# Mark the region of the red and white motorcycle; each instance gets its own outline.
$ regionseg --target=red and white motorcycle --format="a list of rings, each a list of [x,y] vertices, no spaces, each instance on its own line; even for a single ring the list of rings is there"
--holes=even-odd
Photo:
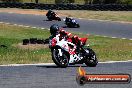
[[[96,55],[94,51],[88,47],[86,48],[84,48],[85,44],[86,44],[87,38],[80,38],[81,45],[82,45],[79,50],[79,51],[76,50],[77,48],[75,44],[70,41],[67,40],[69,39],[64,38],[60,39],[58,34],[56,37],[54,37],[51,41],[51,45],[52,59],[57,66],[62,67],[66,67],[70,64],[81,64],[85,63],[87,66],[94,67],[97,65],[98,61],[96,57]]]

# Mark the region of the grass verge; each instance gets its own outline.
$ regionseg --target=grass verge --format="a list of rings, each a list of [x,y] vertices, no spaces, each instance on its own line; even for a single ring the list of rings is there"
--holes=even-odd
[[[4,45],[8,47],[0,47],[0,64],[21,64],[38,63],[45,63],[52,62],[51,55],[50,51],[48,47],[42,48],[39,47],[38,49],[30,49],[31,47],[21,48],[17,47],[22,41],[22,39],[27,38],[47,38],[50,34],[48,30],[44,30],[28,28],[20,27],[15,26],[11,25],[0,24],[0,45]],[[91,48],[96,52],[99,59],[99,61],[104,61],[119,60],[131,60],[132,58],[132,41],[130,40],[124,39],[126,40],[118,39],[106,38],[99,36],[90,35],[89,38],[88,43],[89,43]],[[82,34],[77,34],[81,37],[83,37],[86,35]],[[36,46],[31,46],[34,47]]]

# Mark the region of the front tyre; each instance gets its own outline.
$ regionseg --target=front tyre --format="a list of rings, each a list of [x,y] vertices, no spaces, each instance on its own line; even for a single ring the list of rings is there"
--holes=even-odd
[[[53,49],[52,52],[52,59],[55,64],[59,67],[60,67],[64,68],[68,66],[69,61],[68,56],[64,53],[66,52],[61,52],[63,53],[61,57],[59,54],[59,52],[58,47],[57,49]]]
[[[96,67],[96,66],[98,63],[98,61],[95,53],[92,49],[89,48],[85,49],[85,50],[87,54],[85,58],[85,62],[84,62],[87,66],[92,67]]]

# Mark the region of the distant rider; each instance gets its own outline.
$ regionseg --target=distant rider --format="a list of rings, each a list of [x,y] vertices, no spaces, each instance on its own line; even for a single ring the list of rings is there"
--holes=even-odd
[[[47,13],[46,16],[52,17],[55,16],[55,12],[50,9]]]
[[[67,16],[65,22],[67,23],[72,21],[72,18],[68,17]]]

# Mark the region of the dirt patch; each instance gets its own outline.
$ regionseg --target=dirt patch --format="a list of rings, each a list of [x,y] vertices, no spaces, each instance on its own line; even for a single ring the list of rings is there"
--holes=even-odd
[[[32,44],[24,45],[21,43],[17,43],[19,44],[15,44],[12,46],[19,48],[20,49],[24,49],[35,50],[44,49],[49,47],[48,44]]]
[[[46,15],[47,11],[48,10],[41,10],[27,9],[23,9],[11,8],[9,9],[5,8],[0,8],[0,12],[14,13],[21,14],[26,14],[39,15]],[[57,14],[60,16],[64,16],[64,15],[60,13],[61,14]],[[56,11],[55,10],[55,12],[56,12]]]
[[[5,12],[12,13],[25,14],[29,14],[40,15],[44,15],[48,12],[45,10],[41,11],[43,10],[29,10],[31,9],[27,10],[29,9],[23,9],[25,10],[21,9],[13,8],[14,9],[9,8],[11,9],[2,8],[1,10],[0,8],[0,12]]]

